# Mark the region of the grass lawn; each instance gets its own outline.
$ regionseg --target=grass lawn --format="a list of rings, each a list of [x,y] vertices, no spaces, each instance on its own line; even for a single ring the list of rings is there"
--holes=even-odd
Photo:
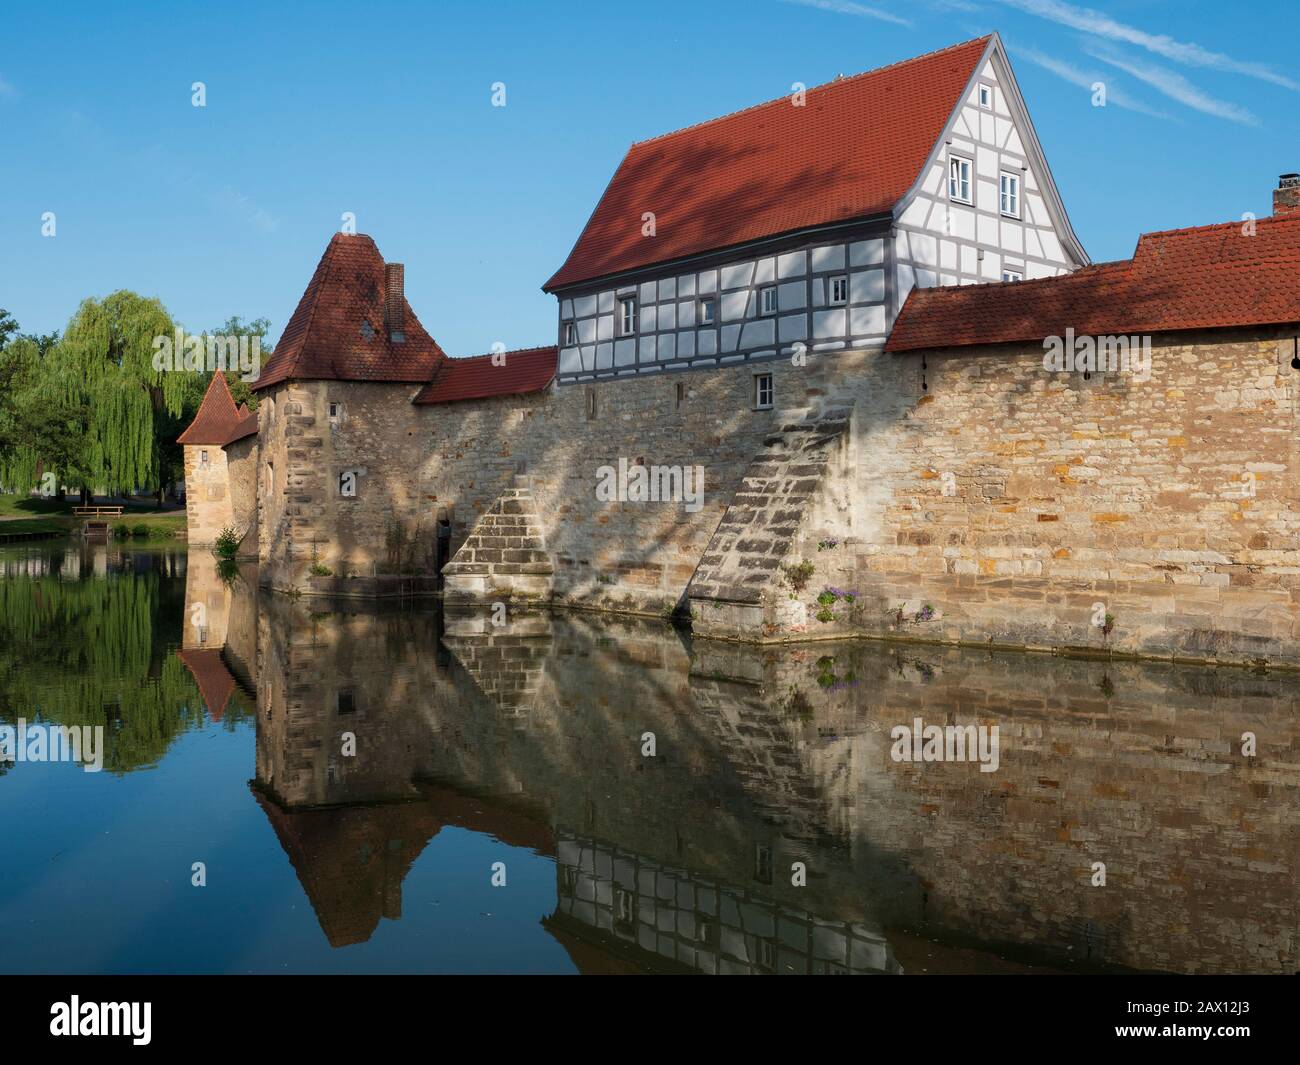
[[[79,501],[72,497],[65,501],[15,494],[0,494],[0,535],[37,532],[67,533],[79,527],[82,521],[71,513]],[[158,510],[151,500],[131,500],[125,503],[122,518],[107,518],[111,535],[117,526],[124,526],[132,535],[138,527],[148,527],[148,537],[129,535],[127,539],[169,539],[185,531],[186,519],[184,509]]]

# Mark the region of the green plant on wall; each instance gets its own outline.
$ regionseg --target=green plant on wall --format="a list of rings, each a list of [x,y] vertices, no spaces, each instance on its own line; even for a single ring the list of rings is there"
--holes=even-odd
[[[238,535],[232,527],[227,526],[222,529],[215,542],[214,547],[215,552],[221,559],[233,559],[238,551],[240,540]]]

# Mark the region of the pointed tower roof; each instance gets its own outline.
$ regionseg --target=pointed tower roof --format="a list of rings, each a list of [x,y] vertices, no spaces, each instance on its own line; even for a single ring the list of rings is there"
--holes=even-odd
[[[232,396],[223,371],[215,371],[198,410],[192,422],[177,439],[178,444],[198,444],[223,445],[257,432],[257,415],[245,406],[237,408]]]
[[[402,266],[385,263],[374,241],[368,235],[335,233],[327,247],[299,303],[254,387],[261,389],[290,379],[426,383],[446,355],[426,331],[405,299]]]

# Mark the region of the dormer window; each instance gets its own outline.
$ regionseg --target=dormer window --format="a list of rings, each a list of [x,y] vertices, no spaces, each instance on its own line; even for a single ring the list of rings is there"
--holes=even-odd
[[[635,295],[620,299],[620,335],[627,336],[635,334],[637,329],[637,301]]]
[[[563,325],[563,345],[569,347],[573,346],[577,344],[577,336],[576,323],[572,321],[566,321]]]
[[[1020,218],[1020,175],[1006,172],[1002,172],[1000,180],[1000,203],[1001,213],[1005,216],[1016,218]]]

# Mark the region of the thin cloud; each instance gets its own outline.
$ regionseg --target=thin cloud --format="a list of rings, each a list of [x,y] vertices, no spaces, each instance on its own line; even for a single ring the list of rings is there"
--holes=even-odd
[[[1248,110],[1235,104],[1212,97],[1194,85],[1182,75],[1170,69],[1128,58],[1120,54],[1101,49],[1088,49],[1088,53],[1097,59],[1127,73],[1131,76],[1148,84],[1170,98],[1194,110],[1241,124],[1253,126],[1260,126],[1260,120]]]
[[[1182,42],[1163,34],[1152,34],[1118,21],[1103,13],[1088,8],[1076,7],[1058,0],[998,0],[1004,4],[1033,15],[1100,37],[1140,47],[1177,63],[1247,76],[1275,84],[1294,91],[1300,91],[1300,83],[1265,64],[1235,59],[1225,54],[1212,51],[1192,42]]]
[[[847,0],[783,0],[785,2],[843,14],[875,19],[911,28],[913,23],[888,11]]]
[[[1104,82],[1107,102],[1121,108],[1162,120],[1171,120],[1171,116],[1129,96],[1123,90],[1112,85],[1097,71],[1085,71],[1065,61],[1028,47],[1008,46],[1009,51],[1015,56],[1040,66],[1063,80],[1092,92],[1096,82]]]

